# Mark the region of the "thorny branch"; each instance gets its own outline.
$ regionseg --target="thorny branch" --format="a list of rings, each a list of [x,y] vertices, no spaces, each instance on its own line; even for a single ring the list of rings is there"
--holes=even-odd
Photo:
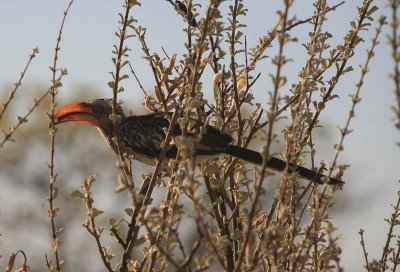
[[[389,76],[394,81],[395,87],[395,96],[397,104],[393,108],[397,118],[397,122],[396,126],[400,129],[400,74],[399,41],[399,32],[398,34],[399,22],[398,14],[399,0],[389,0],[389,4],[391,8],[392,14],[390,24],[392,31],[391,36],[388,36],[389,43],[392,48],[393,70],[394,73]]]
[[[118,48],[115,44],[113,54],[117,55],[113,60],[115,67],[115,74],[113,71],[111,74],[113,79],[108,84],[112,89],[113,94],[112,105],[112,114],[109,119],[116,125],[119,121],[115,110],[118,102],[117,97],[118,93],[124,90],[119,84],[123,80],[129,77],[126,75],[121,75],[121,69],[129,62],[122,59],[128,56],[128,52],[130,49],[126,47],[125,43],[127,39],[131,37],[128,33],[127,28],[132,26],[132,24],[135,20],[129,16],[130,11],[134,6],[139,4],[135,1],[125,0],[125,15],[119,14],[120,20],[121,25],[117,34],[119,41]],[[118,128],[118,126],[114,126],[115,134],[116,136],[114,140],[117,147],[119,163],[121,164],[121,168],[130,191],[134,190],[134,184],[131,171],[128,169],[127,165],[126,160],[123,156],[120,151],[120,146],[121,146]]]
[[[269,126],[266,145],[264,155],[263,153],[264,158],[261,173],[259,178],[257,182],[255,194],[253,202],[248,217],[248,222],[253,222],[256,212],[256,207],[262,192],[262,186],[264,178],[267,174],[267,170],[270,146],[273,139],[272,134],[275,117],[275,112],[277,107],[278,99],[278,93],[281,86],[281,70],[284,63],[283,49],[286,42],[286,33],[282,32],[280,35],[279,54],[278,52],[277,62],[276,66],[277,66],[276,74],[274,78],[274,91],[272,96],[272,100],[270,110],[271,112],[269,116]],[[244,256],[245,250],[250,239],[251,234],[252,230],[251,223],[249,223],[245,232],[243,244],[239,254],[238,260],[235,267],[235,272],[240,271],[242,263],[244,260]],[[285,9],[283,13],[279,23],[282,27],[282,29],[286,29],[286,26],[288,18],[288,14],[291,3],[289,1],[285,3]]]
[[[33,49],[31,55],[30,53],[29,59],[23,71],[20,76],[20,77],[16,83],[14,83],[14,88],[9,92],[9,96],[7,100],[2,105],[3,107],[1,111],[0,112],[0,120],[1,120],[8,106],[13,99],[15,95],[16,92],[21,85],[22,83],[22,81],[29,67],[31,62],[36,56],[39,52],[38,48],[37,47]]]
[[[50,126],[51,142],[51,149],[50,153],[51,159],[49,166],[50,170],[49,189],[48,197],[49,205],[48,216],[50,219],[51,224],[52,236],[53,243],[52,243],[55,256],[56,266],[56,270],[60,272],[62,263],[59,258],[59,253],[58,249],[61,244],[61,241],[58,236],[59,230],[56,229],[55,222],[55,218],[57,215],[58,208],[54,208],[54,200],[57,196],[57,192],[54,185],[56,181],[57,177],[54,170],[55,150],[55,136],[56,132],[55,125],[55,116],[56,96],[58,92],[58,88],[62,87],[61,78],[66,74],[66,70],[61,70],[61,75],[57,77],[57,73],[58,69],[57,67],[58,55],[60,48],[62,33],[65,21],[68,13],[73,3],[73,0],[71,0],[68,5],[64,13],[57,40],[55,50],[53,64],[51,68],[52,74],[52,79],[51,81],[52,85],[49,91],[51,98],[51,122]],[[53,269],[50,265],[48,262],[49,270],[53,271]]]
[[[13,135],[21,125],[22,125],[28,121],[28,118],[41,103],[49,94],[49,90],[46,90],[38,99],[34,99],[34,102],[32,106],[28,108],[28,110],[25,115],[18,117],[18,121],[16,125],[12,126],[9,130],[10,131],[3,131],[4,135],[4,137],[1,143],[0,144],[0,148],[2,148],[7,141],[14,141],[13,136]]]
[[[369,272],[371,271],[368,259],[368,254],[365,247],[364,235],[363,237],[364,230],[360,229],[359,233],[361,238],[360,244],[361,244],[363,251],[365,262],[365,267],[367,270]]]
[[[123,254],[122,259],[122,264],[121,271],[127,271],[127,263],[131,256],[135,241],[136,241],[140,227],[138,219],[143,217],[146,211],[147,205],[152,194],[154,188],[156,184],[156,180],[159,173],[161,169],[162,164],[167,152],[172,135],[173,128],[177,122],[178,116],[178,111],[176,110],[173,115],[166,135],[164,148],[163,148],[159,157],[151,179],[148,184],[143,184],[139,193],[142,196],[144,196],[140,202],[136,206],[132,215],[130,224],[126,239],[126,244],[127,246]]]

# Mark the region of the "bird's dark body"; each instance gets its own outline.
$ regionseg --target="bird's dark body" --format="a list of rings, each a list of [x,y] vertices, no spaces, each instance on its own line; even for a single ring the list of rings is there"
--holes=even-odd
[[[131,148],[134,152],[155,158],[159,156],[161,152],[161,145],[165,138],[165,129],[168,129],[170,123],[165,118],[153,114],[151,115],[147,115],[131,116],[122,121],[119,127],[119,131],[121,139],[125,146]],[[167,157],[172,157],[177,154],[170,149],[167,153]],[[178,133],[177,129],[174,128],[173,134]]]
[[[72,121],[77,121],[96,126],[104,137],[108,143],[117,154],[126,155],[147,164],[154,165],[162,152],[162,146],[166,138],[166,134],[171,124],[165,114],[160,113],[126,117],[123,112],[121,107],[117,105],[114,112],[122,118],[117,124],[117,128],[115,128],[109,117],[112,112],[112,101],[107,99],[96,99],[87,103],[81,101],[69,103],[60,109],[56,114],[56,124]],[[197,162],[223,154],[227,154],[246,161],[260,165],[263,164],[263,158],[260,153],[249,149],[234,145],[232,137],[213,126],[206,125],[200,136],[200,141],[192,147],[191,154],[193,154]],[[325,182],[325,176],[314,171],[292,163],[288,163],[272,156],[266,163],[268,167],[280,171],[297,172],[301,177],[313,180],[319,183]],[[179,124],[177,122],[172,129],[172,140],[178,136],[191,137],[196,136],[189,133],[183,134]],[[171,142],[166,153],[166,158],[177,158],[178,152],[178,146]],[[336,184],[342,184],[342,181],[330,177],[329,183]],[[119,134],[119,145],[117,146],[114,141],[116,130]],[[197,123],[198,127],[203,127],[205,124]]]
[[[161,146],[166,136],[166,132],[170,125],[168,119],[162,114],[152,114],[148,115],[140,115],[127,117],[119,126],[121,140],[126,148],[132,149],[133,153],[141,154],[150,158],[158,158],[162,150]],[[222,153],[228,153],[245,149],[242,148],[234,149],[231,144],[233,140],[231,136],[222,132],[213,126],[207,125],[199,143],[196,145],[196,149],[194,153],[197,156],[213,156]],[[177,145],[171,145],[166,153],[166,158],[176,158],[178,151]],[[259,164],[262,162],[261,157],[258,152],[252,151],[252,156],[246,159]],[[172,137],[181,136],[182,134],[179,124],[175,124],[172,130]],[[194,135],[188,134],[188,138]]]

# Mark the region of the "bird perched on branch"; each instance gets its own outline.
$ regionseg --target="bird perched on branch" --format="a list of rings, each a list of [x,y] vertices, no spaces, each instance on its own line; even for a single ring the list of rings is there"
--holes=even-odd
[[[109,119],[112,112],[112,100],[108,99],[97,99],[87,102],[79,101],[69,103],[61,107],[55,115],[55,124],[57,124],[74,121],[92,125],[98,128],[100,132],[114,151],[118,154],[127,154],[140,161],[147,164],[154,165],[162,150],[162,144],[166,137],[166,131],[169,127],[170,123],[164,114],[159,113],[126,117],[121,107],[118,104],[114,112],[122,118],[119,122],[115,122],[119,133],[119,150],[113,139],[116,131],[113,122]],[[261,165],[263,161],[262,155],[258,152],[237,146],[232,144],[233,138],[229,135],[222,132],[214,126],[207,125],[199,143],[197,144],[195,152],[196,159],[207,158],[220,155],[225,154],[256,164]],[[326,177],[309,169],[293,164],[288,164],[288,172],[297,172],[301,177],[321,183],[328,179],[330,184],[342,184],[341,180]],[[271,157],[267,163],[268,167],[282,172],[287,167],[287,163],[277,158]],[[166,153],[166,158],[176,158],[178,153],[178,147],[172,143]],[[183,135],[178,123],[172,129],[172,137]]]
[[[186,5],[182,2],[178,0],[177,0],[174,2],[171,0],[166,0],[169,2],[173,5],[176,11],[180,14],[181,14],[184,19],[189,22],[192,27],[196,27],[197,25],[197,23],[192,12],[189,10],[188,10]]]

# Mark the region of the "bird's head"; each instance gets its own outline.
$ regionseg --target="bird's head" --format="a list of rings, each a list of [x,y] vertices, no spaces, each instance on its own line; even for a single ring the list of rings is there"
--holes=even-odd
[[[107,134],[111,133],[113,129],[113,125],[110,119],[110,115],[112,112],[112,99],[97,99],[86,102],[80,101],[72,102],[64,105],[59,109],[55,115],[55,124],[57,125],[62,123],[75,121],[96,126],[98,128]],[[116,114],[125,117],[122,108],[118,105],[116,108]]]

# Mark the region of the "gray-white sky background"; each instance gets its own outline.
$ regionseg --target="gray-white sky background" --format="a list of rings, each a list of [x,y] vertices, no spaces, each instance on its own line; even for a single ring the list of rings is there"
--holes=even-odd
[[[393,91],[394,87],[388,76],[392,69],[390,49],[382,38],[361,93],[362,101],[356,108],[356,116],[350,127],[355,131],[347,137],[339,161],[351,165],[344,177],[346,184],[343,191],[337,194],[337,211],[332,214],[338,233],[342,234],[341,244],[343,251],[341,258],[346,271],[357,271],[362,269],[363,257],[359,242],[358,230],[362,227],[366,231],[365,236],[370,258],[379,258],[383,245],[387,228],[382,218],[389,217],[391,210],[389,205],[395,201],[400,187],[398,182],[400,171],[400,149],[395,145],[399,140],[399,131],[394,128],[394,115],[390,108],[395,103]],[[69,73],[63,80],[64,87],[60,91],[60,97],[67,99],[89,98],[82,90],[81,85],[97,89],[100,97],[111,97],[111,91],[107,85],[113,66],[111,59],[112,44],[116,43],[117,13],[122,11],[122,1],[108,0],[75,0],[67,19],[62,38],[59,67],[67,68]],[[33,62],[24,80],[27,84],[49,85],[51,74],[48,67],[52,65],[55,43],[63,13],[68,1],[40,0],[0,0],[0,92],[8,92],[10,85],[16,81],[26,62],[32,48],[38,46],[40,52]],[[147,29],[146,39],[151,50],[162,53],[161,46],[171,55],[176,52],[179,58],[185,51],[184,44],[186,36],[182,29],[185,25],[169,3],[163,0],[144,0],[141,7],[134,9],[132,15]],[[336,126],[344,126],[351,104],[349,96],[355,92],[355,84],[359,77],[358,65],[365,61],[365,51],[374,32],[362,32],[362,36],[366,41],[351,62],[355,70],[345,76],[336,90],[341,99],[328,103],[328,109],[321,115],[321,122],[327,127],[322,133],[329,134],[326,141],[317,142],[318,159],[329,163],[333,158],[333,144],[340,138]],[[249,27],[245,30],[249,47],[255,46],[258,38],[275,25],[277,18],[275,11],[283,6],[279,0],[253,0],[247,1],[248,15],[241,21]],[[0,234],[0,255],[4,256],[0,263],[3,268],[6,264],[5,259],[11,252],[20,249],[13,247],[12,239],[7,237],[11,229],[3,220],[7,221],[7,208],[15,204],[7,188],[19,180],[0,179]],[[362,0],[348,0],[337,11],[329,14],[326,28],[334,37],[330,42],[334,46],[341,42],[350,27],[349,22],[357,16],[356,7]],[[287,47],[286,56],[295,60],[283,69],[288,78],[288,84],[282,90],[282,95],[289,91],[290,85],[297,82],[296,74],[305,61],[305,49],[300,45],[307,41],[310,25],[301,25],[292,32],[300,41]],[[152,94],[153,77],[149,68],[144,60],[138,42],[133,38],[128,41],[128,46],[132,48],[130,60],[145,89]],[[133,79],[124,80],[125,92],[118,96],[125,101],[125,109],[139,109],[144,112],[142,93]],[[267,73],[274,71],[268,58],[256,70],[264,75],[253,88],[255,98],[265,104],[268,92],[272,86]],[[311,1],[297,0],[291,12],[301,19],[311,17],[313,10]],[[380,9],[376,14],[390,16],[384,0],[374,1]],[[46,169],[47,157],[36,159],[35,167]],[[276,40],[266,54],[273,57],[276,53]],[[119,198],[127,196],[115,194],[110,189],[105,198]],[[41,235],[49,236],[47,226],[42,226]],[[97,170],[88,164],[87,176]],[[37,200],[43,204],[42,211],[46,213],[46,199]],[[19,96],[30,87],[23,83]],[[78,228],[79,235],[90,235],[82,228]],[[50,253],[50,244],[44,243],[42,247]],[[226,16],[230,0],[223,4]],[[210,68],[204,76],[212,80]],[[98,138],[94,131],[90,129],[91,138]],[[210,99],[212,89],[205,93]],[[340,1],[328,1],[331,6]],[[10,155],[0,150],[0,156]],[[389,29],[387,25],[383,34],[387,34]],[[70,145],[71,150],[80,147]],[[48,186],[45,179],[42,186]],[[4,170],[0,164],[0,174]],[[64,171],[58,166],[60,174]],[[27,100],[26,105],[30,104],[31,100]],[[28,231],[20,228],[22,233]],[[106,199],[102,204],[107,205]],[[78,188],[79,183],[73,185]]]

